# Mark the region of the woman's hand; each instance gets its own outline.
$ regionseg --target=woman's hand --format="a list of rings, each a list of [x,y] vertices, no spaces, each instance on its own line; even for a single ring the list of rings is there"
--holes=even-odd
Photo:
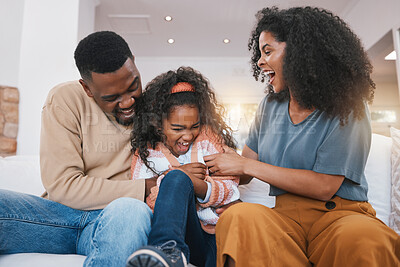
[[[205,162],[209,170],[210,174],[217,175],[244,175],[244,169],[246,158],[243,157],[236,153],[233,149],[229,147],[224,145],[224,153],[215,154],[204,157]]]

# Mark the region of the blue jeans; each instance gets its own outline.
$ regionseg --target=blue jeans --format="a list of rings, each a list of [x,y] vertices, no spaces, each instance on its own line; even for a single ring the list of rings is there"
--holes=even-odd
[[[102,210],[83,211],[73,209],[56,202],[34,196],[0,189],[0,254],[27,253],[78,254],[87,256],[84,266],[125,266],[126,261],[131,253],[147,243],[148,234],[150,230],[152,213],[144,202],[131,198],[121,198],[113,201]]]
[[[215,235],[209,234],[202,230],[197,214],[195,200],[195,195],[193,185],[189,177],[181,171],[177,170],[172,170],[163,179],[160,186],[159,191],[155,205],[151,231],[149,237],[149,245],[160,245],[169,240],[175,240],[178,246],[182,251],[190,262],[197,266],[216,266],[216,246]]]

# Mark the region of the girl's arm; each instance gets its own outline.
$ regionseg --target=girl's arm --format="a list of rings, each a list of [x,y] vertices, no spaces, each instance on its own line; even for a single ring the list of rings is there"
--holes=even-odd
[[[133,180],[140,179],[139,175],[142,168],[147,168],[137,154],[138,153],[134,153],[132,156],[131,167],[131,179]],[[151,188],[152,188],[157,185],[157,176],[152,177],[154,178],[149,178],[145,179],[145,194],[144,198],[146,199],[151,193]]]
[[[240,194],[238,190],[239,176],[216,175],[209,171],[210,175],[207,175],[205,180],[211,184],[211,192],[210,197],[208,201],[204,203],[198,203],[203,207],[218,207],[232,202],[239,199]],[[209,129],[205,128],[203,134],[198,137],[198,141],[202,143],[201,147],[202,151],[202,155],[207,155],[219,153],[224,152],[223,145],[224,143],[222,139],[217,136],[214,132]]]
[[[211,183],[211,194],[208,202],[204,203],[198,203],[203,207],[218,207],[232,202],[233,201],[238,200],[240,195],[238,190],[239,178],[238,176],[207,176],[206,181]]]
[[[190,163],[175,167],[172,169],[178,169],[182,171],[187,175],[188,175],[191,180],[193,184],[195,194],[197,198],[203,199],[205,198],[207,191],[207,185],[205,181],[204,180],[206,172],[206,166],[203,164],[199,162],[193,162],[195,163]]]
[[[244,180],[250,177],[255,177],[272,185],[288,192],[315,199],[326,201],[330,199],[338,190],[344,180],[344,176],[318,173],[310,170],[292,169],[275,166],[261,162],[254,158],[257,153],[248,151],[249,158],[243,157],[239,155],[231,149],[227,147],[225,149],[226,153],[210,155],[204,158],[209,169],[217,175],[236,175],[245,176]],[[246,146],[243,151],[251,149]]]

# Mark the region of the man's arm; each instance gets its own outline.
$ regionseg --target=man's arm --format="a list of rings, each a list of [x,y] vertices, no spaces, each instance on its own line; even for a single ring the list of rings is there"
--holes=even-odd
[[[40,152],[41,170],[42,181],[47,191],[47,197],[51,200],[58,202],[76,209],[89,210],[103,208],[112,201],[121,197],[130,197],[144,200],[145,180],[140,180],[134,181],[130,180],[130,170],[129,172],[130,160],[127,164],[129,154],[116,153],[112,163],[104,159],[104,155],[108,153],[107,151],[93,151],[92,157],[98,157],[99,161],[98,171],[96,171],[96,176],[90,176],[85,173],[85,164],[83,158],[85,148],[82,141],[84,128],[83,130],[80,124],[79,114],[73,109],[67,109],[69,102],[79,101],[79,99],[69,99],[67,105],[58,105],[57,101],[50,98],[43,109],[42,114],[42,122]],[[122,147],[114,146],[118,149],[124,149],[127,147]],[[121,166],[117,166],[119,161]],[[111,167],[114,171],[110,172]]]

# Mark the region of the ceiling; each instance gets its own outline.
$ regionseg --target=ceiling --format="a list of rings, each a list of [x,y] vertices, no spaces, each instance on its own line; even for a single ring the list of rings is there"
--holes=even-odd
[[[388,83],[397,83],[396,68],[394,60],[386,60],[384,59],[388,54],[394,50],[393,37],[392,31],[387,32],[381,39],[368,50],[368,55],[374,68],[373,71],[372,79],[377,83],[383,82]]]
[[[248,57],[247,42],[255,21],[255,13],[264,7],[276,5],[281,8],[296,6],[318,6],[329,10],[343,18],[359,0],[232,0],[98,0],[95,18],[95,30],[112,30],[122,35],[128,42],[135,55],[142,57]],[[163,19],[168,15],[172,16],[172,21],[167,22]],[[166,41],[172,37],[176,43],[170,44]],[[222,43],[225,38],[232,40],[227,44]]]
[[[166,58],[170,57],[201,58],[250,57],[247,48],[247,44],[250,34],[255,22],[255,15],[257,11],[265,7],[274,6],[285,8],[296,6],[315,6],[327,9],[345,20],[348,13],[360,0],[97,0],[95,19],[95,30],[112,30],[122,35],[129,44],[134,54],[138,57],[157,57]],[[392,34],[388,33],[379,42],[369,49],[368,53],[374,68],[373,79],[377,81],[396,82],[395,61],[386,61],[382,59],[393,50],[393,43]],[[173,17],[172,21],[168,22],[163,18],[168,15]],[[166,41],[172,37],[175,41],[172,45]],[[226,38],[230,39],[230,43],[226,44],[222,41]]]

